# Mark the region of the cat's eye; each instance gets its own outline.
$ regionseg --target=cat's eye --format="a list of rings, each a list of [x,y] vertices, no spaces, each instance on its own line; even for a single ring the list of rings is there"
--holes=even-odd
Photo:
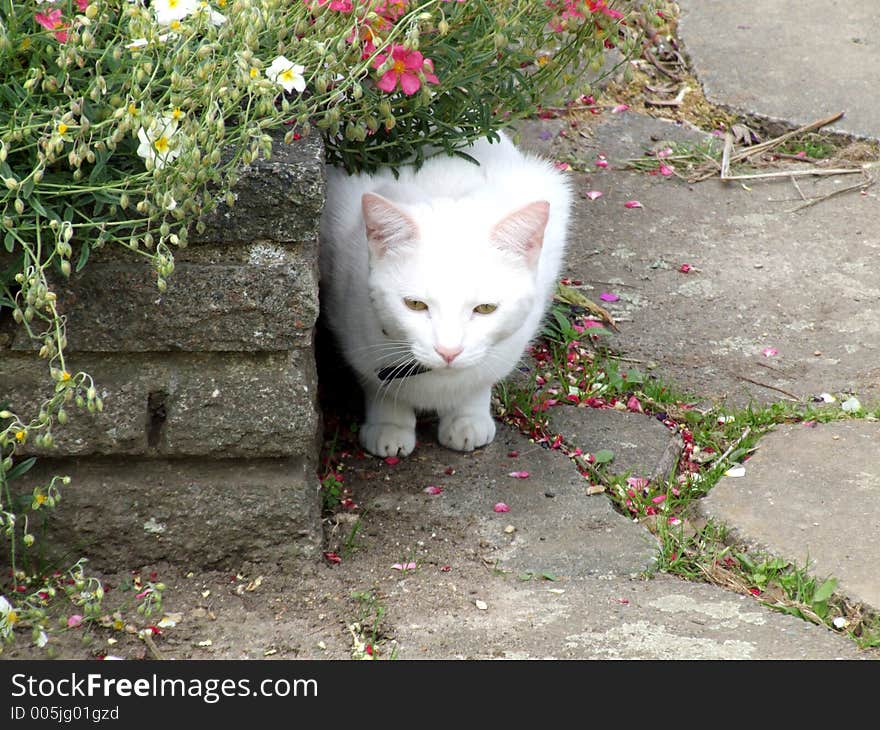
[[[428,305],[424,302],[420,300],[408,298],[404,298],[404,302],[406,306],[410,309],[414,311],[423,311],[428,309]]]
[[[484,315],[494,313],[497,309],[497,305],[485,303],[486,304],[481,304],[475,307],[473,311],[476,313]]]

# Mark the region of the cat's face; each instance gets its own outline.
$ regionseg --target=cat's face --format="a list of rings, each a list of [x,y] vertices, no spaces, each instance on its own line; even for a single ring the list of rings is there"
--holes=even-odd
[[[493,347],[518,330],[536,305],[535,268],[547,219],[547,203],[534,203],[491,222],[480,223],[471,212],[465,211],[459,216],[450,216],[449,211],[412,209],[406,212],[383,198],[368,193],[363,204],[368,240],[371,248],[369,285],[372,302],[389,344],[382,365],[392,365],[411,354],[419,364],[441,373],[476,367],[502,372],[501,363],[493,364]]]

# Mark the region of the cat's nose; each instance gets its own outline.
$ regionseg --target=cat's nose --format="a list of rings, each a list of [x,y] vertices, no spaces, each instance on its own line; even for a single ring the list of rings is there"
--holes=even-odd
[[[460,346],[452,348],[439,345],[435,345],[435,350],[449,365],[463,351],[463,347]]]

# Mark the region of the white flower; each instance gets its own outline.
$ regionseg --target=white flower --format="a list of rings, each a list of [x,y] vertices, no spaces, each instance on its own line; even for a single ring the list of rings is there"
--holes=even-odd
[[[288,60],[285,56],[282,55],[275,58],[272,63],[266,71],[266,76],[272,81],[280,85],[288,92],[295,88],[299,93],[305,90],[306,84],[303,74],[305,70],[304,66],[295,64]]]
[[[45,647],[48,642],[48,637],[45,631],[41,630],[35,641],[37,647],[41,648]]]
[[[175,20],[180,20],[184,18],[197,10],[199,6],[198,0],[152,0],[151,5],[155,13],[157,22],[163,25],[168,25]]]
[[[12,633],[13,627],[18,619],[16,614],[12,606],[4,596],[0,595],[0,639],[7,639]]]
[[[227,21],[227,17],[211,8],[205,0],[201,0],[199,4],[199,12],[208,12],[210,15],[210,22],[215,26],[219,26]]]
[[[156,121],[147,129],[141,127],[138,131],[137,135],[140,143],[136,153],[146,160],[151,160],[155,169],[159,169],[179,156],[181,149],[172,139],[177,129],[177,121],[167,116]]]

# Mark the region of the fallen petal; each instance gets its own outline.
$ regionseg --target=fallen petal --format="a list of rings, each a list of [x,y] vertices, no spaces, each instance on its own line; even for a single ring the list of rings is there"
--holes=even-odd
[[[602,292],[600,295],[600,300],[608,302],[616,302],[621,298],[616,293],[610,292]]]
[[[673,175],[674,171],[672,167],[662,162],[659,167],[659,173],[663,176],[669,176]]]
[[[585,197],[591,200],[596,200],[604,194],[600,191],[593,190],[585,192]]]
[[[338,564],[342,562],[341,557],[337,553],[333,552],[324,552],[323,555],[326,560],[332,564]]]
[[[724,475],[730,477],[743,477],[745,474],[745,467],[741,465],[737,465],[739,466],[732,467],[726,471],[725,471]]]
[[[771,347],[767,347],[762,350],[762,354],[766,357],[770,357],[774,356],[778,354],[778,349]]]
[[[486,610],[488,609],[488,605],[483,601],[478,599],[476,600],[475,601],[475,605],[477,609],[482,610]]]
[[[67,624],[68,628],[74,628],[78,627],[82,624],[83,620],[83,616],[81,615],[75,614],[68,617]]]
[[[510,507],[506,503],[500,502],[494,505],[493,510],[497,513],[505,513],[510,511]]]
[[[431,485],[431,486],[426,487],[423,491],[428,494],[432,495],[436,495],[442,493],[443,489],[440,487]]]
[[[395,465],[400,462],[400,458],[393,456],[389,456],[384,459],[385,463],[391,466]]]
[[[643,208],[642,204],[636,200],[631,200],[624,203],[624,207],[629,209],[636,208]]]
[[[620,113],[629,110],[630,107],[626,104],[618,104],[612,108],[611,112],[617,114],[615,113]]]
[[[415,562],[408,562],[406,563],[396,563],[391,566],[393,570],[394,569],[403,571],[408,570],[413,570],[417,567]]]
[[[523,479],[528,478],[530,475],[528,471],[514,471],[509,473],[509,476],[514,478]]]
[[[602,168],[607,168],[609,164],[607,160],[602,157],[600,157],[596,159],[594,163],[597,167]]]
[[[679,271],[683,273],[687,273],[691,271],[692,268],[690,264],[684,263],[679,267]]]
[[[859,412],[862,408],[859,400],[854,395],[846,400],[841,404],[841,408],[844,412],[849,413],[854,413]]]

